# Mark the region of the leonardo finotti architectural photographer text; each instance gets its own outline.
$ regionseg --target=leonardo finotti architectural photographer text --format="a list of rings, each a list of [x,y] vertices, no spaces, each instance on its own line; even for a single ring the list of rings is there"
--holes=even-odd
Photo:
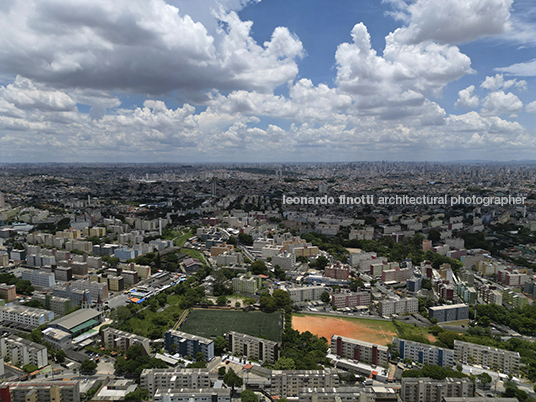
[[[370,195],[350,196],[342,195],[334,197],[325,195],[313,197],[298,196],[290,197],[283,194],[283,205],[448,205],[452,206],[460,204],[470,205],[489,206],[495,205],[499,206],[510,205],[524,205],[527,197],[523,196],[488,196],[484,197],[480,196],[461,196],[463,195],[453,196],[446,195],[440,196],[429,196],[425,195],[417,196],[400,195],[390,196],[380,196]]]

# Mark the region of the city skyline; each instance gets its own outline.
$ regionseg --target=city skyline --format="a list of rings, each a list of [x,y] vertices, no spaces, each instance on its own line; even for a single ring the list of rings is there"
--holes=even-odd
[[[432,1],[377,0],[326,2],[319,1],[182,0],[116,1],[59,0],[47,2],[11,0],[0,7],[0,21],[5,28],[0,37],[0,162],[249,163],[387,161],[497,161],[534,160],[536,109],[536,11],[529,0]]]

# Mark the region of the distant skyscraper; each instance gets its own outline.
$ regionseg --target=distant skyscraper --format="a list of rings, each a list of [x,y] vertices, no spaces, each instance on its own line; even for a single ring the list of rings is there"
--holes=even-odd
[[[216,181],[212,181],[211,186],[211,193],[214,198],[216,195]]]
[[[323,183],[319,184],[319,192],[320,194],[324,194],[327,193],[327,184]]]
[[[3,193],[0,193],[0,208],[4,208],[5,206],[5,198]]]

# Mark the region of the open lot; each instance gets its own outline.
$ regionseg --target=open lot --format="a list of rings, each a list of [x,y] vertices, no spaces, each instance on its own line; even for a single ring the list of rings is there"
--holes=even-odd
[[[344,317],[326,316],[321,315],[293,314],[292,319],[292,327],[301,332],[309,331],[314,334],[325,338],[329,341],[334,334],[377,344],[382,345],[386,345],[392,342],[392,338],[397,335],[395,327],[391,321],[385,321]]]
[[[268,339],[276,341],[280,341],[282,317],[280,313],[273,313],[269,314],[257,311],[245,312],[241,311],[221,310],[195,309],[187,316],[185,321],[181,326],[180,330],[189,333],[209,338],[219,336],[229,331],[234,331]]]

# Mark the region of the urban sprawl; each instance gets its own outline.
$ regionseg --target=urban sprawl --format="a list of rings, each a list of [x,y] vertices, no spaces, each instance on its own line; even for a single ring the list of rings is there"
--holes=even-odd
[[[354,163],[180,165],[176,164],[0,164],[0,402],[156,401],[161,402],[291,401],[308,402],[391,402],[536,401],[536,272],[536,163],[416,163],[364,162]]]

